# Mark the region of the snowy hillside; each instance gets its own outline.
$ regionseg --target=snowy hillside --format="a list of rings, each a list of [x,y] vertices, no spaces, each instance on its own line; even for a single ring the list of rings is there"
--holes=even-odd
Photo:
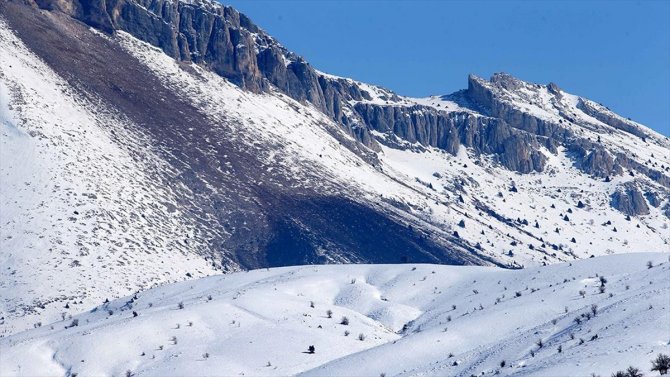
[[[125,136],[108,134],[103,125],[115,124],[122,130],[121,121],[100,113],[105,108],[88,106],[58,77],[19,43],[0,20],[0,67],[0,174],[2,181],[0,188],[0,281],[0,335],[4,335],[15,327],[26,328],[41,320],[48,321],[58,317],[65,304],[89,306],[106,295],[118,296],[168,281],[178,281],[190,276],[205,276],[215,271],[197,252],[198,244],[184,244],[183,236],[193,232],[193,225],[177,211],[169,209],[176,199],[169,188],[150,178],[150,171],[131,149],[138,140],[117,142]],[[145,150],[143,158],[152,159]]]
[[[0,0],[0,295],[0,336],[6,336],[40,323],[48,323],[96,303],[164,283],[253,268],[306,264],[411,262],[512,267],[530,267],[616,253],[667,251],[670,240],[670,152],[668,139],[591,101],[564,92],[553,85],[536,85],[499,74],[489,81],[471,76],[468,91],[419,99],[402,97],[386,89],[316,71],[236,11],[210,2],[153,1],[135,0],[115,3],[147,16],[107,27],[58,7],[68,1],[27,5],[23,1]],[[187,59],[170,50],[170,39],[156,41],[141,32],[173,33],[142,22],[163,17],[166,25],[175,21],[168,10],[197,13],[224,29],[213,38],[239,33],[242,42],[229,48],[229,39],[210,47],[211,62],[196,54]],[[198,24],[181,32],[201,37],[212,31]],[[491,103],[475,103],[478,92],[490,93]],[[240,63],[234,67],[216,65],[232,61]]]
[[[650,360],[660,353],[670,354],[670,264],[667,254],[640,253],[602,257],[521,270],[420,264],[396,265],[354,265],[287,267],[237,273],[166,285],[99,305],[83,313],[0,340],[0,376],[41,375],[121,375],[146,376],[184,375],[323,376],[457,376],[484,375],[585,376],[594,373],[605,376],[632,365],[649,374]]]

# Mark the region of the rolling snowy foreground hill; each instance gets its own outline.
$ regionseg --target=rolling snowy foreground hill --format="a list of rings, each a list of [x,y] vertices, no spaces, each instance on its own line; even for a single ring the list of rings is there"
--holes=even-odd
[[[605,376],[633,365],[650,377],[651,360],[659,353],[670,354],[670,264],[667,254],[638,253],[603,257],[520,270],[507,270],[494,267],[449,266],[424,264],[388,265],[338,265],[273,268],[210,277],[162,286],[99,305],[84,313],[0,340],[0,375],[5,376],[165,376],[169,375],[228,376],[453,376],[531,375],[536,376]],[[310,345],[314,345],[314,354],[307,352]]]

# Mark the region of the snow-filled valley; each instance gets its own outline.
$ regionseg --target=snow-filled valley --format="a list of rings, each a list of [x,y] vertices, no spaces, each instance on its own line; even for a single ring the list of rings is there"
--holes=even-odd
[[[485,375],[587,376],[593,373],[605,376],[632,365],[648,373],[651,359],[660,353],[670,354],[670,264],[667,253],[641,253],[600,257],[520,270],[508,270],[491,267],[448,266],[427,264],[310,266],[263,269],[170,284],[100,304],[79,314],[0,340],[0,376],[76,375],[84,376],[103,375],[164,376],[168,375],[249,376],[456,376]]]

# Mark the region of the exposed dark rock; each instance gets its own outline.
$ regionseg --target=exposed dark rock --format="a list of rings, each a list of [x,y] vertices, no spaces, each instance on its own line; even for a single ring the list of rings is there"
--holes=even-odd
[[[528,132],[534,135],[548,137],[561,141],[566,140],[573,135],[569,130],[559,124],[550,122],[518,109],[512,106],[507,102],[498,97],[497,93],[493,91],[489,85],[503,89],[510,90],[515,90],[522,85],[521,81],[507,74],[499,73],[492,76],[490,83],[471,74],[468,79],[468,87],[466,94],[471,101],[479,106],[480,110],[492,117],[501,118],[511,126]]]
[[[661,199],[659,194],[655,192],[645,192],[644,197],[645,195],[645,197],[651,206],[655,207],[659,207],[661,203]]]
[[[579,151],[580,156],[579,165],[582,170],[594,176],[603,178],[605,177],[619,175],[623,173],[623,169],[621,167],[604,148],[596,146],[594,149],[587,153],[582,150]],[[577,150],[578,146],[574,146],[570,149]]]
[[[649,214],[649,208],[643,195],[634,183],[627,183],[618,188],[611,198],[611,203],[612,207],[629,216],[644,215]]]

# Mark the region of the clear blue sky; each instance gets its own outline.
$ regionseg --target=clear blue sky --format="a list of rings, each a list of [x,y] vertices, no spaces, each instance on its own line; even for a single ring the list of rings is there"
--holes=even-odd
[[[402,95],[419,96],[450,93],[466,87],[469,72],[488,78],[494,72],[505,71],[525,80],[540,83],[555,82],[565,90],[600,102],[620,114],[647,125],[670,137],[670,1],[509,1],[353,1],[223,0],[245,14],[289,49],[305,57],[315,68],[330,73],[384,86]]]

